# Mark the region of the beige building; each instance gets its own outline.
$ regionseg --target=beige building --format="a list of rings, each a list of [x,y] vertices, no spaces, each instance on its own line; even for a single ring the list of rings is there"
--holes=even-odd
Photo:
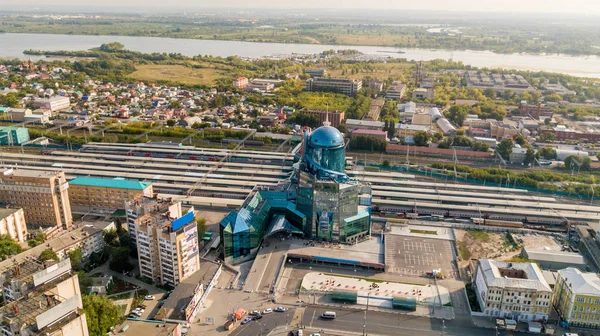
[[[334,92],[344,94],[350,96],[354,96],[361,90],[362,86],[362,80],[343,78],[317,77],[306,79],[305,88],[308,91],[317,91]]]
[[[31,260],[5,265],[0,271],[0,278],[3,284],[3,292],[6,303],[18,300],[15,304],[6,304],[0,308],[0,315],[3,319],[0,328],[3,336],[24,335],[67,336],[89,336],[88,328],[83,306],[77,273],[73,273],[69,258],[50,266]]]
[[[199,270],[200,260],[199,255],[198,236],[193,207],[183,214],[181,202],[174,202],[169,199],[161,199],[144,197],[129,203],[127,209],[129,229],[133,228],[137,248],[139,265],[140,275],[162,285],[169,285],[174,287],[194,273]]]
[[[505,262],[486,259],[479,259],[475,275],[474,288],[481,309],[486,316],[503,317],[520,321],[534,321],[547,320],[551,310],[552,290],[543,275],[538,265],[534,263],[527,263]]]
[[[8,235],[14,240],[18,242],[25,242],[27,239],[27,232],[28,234],[23,208],[13,209],[7,208],[5,209],[0,209],[0,234],[4,235]]]
[[[10,169],[3,170],[0,174],[0,202],[5,203],[12,207],[19,207],[23,208],[26,222],[31,225],[52,226],[58,228],[69,229],[72,225],[72,217],[68,191],[69,186],[66,180],[64,172],[56,172],[21,169]]]
[[[78,177],[69,182],[69,198],[73,207],[85,207],[115,209],[125,209],[125,203],[145,196],[150,198],[153,194],[153,188],[151,183],[134,180],[129,180],[120,178],[114,179],[106,178]]]

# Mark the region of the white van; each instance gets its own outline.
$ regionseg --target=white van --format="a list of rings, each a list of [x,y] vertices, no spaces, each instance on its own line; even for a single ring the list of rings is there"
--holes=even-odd
[[[324,319],[335,319],[336,317],[336,313],[334,312],[326,311],[320,316]]]

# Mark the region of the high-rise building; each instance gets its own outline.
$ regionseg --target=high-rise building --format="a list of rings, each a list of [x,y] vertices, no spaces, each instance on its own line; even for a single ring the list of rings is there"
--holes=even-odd
[[[25,242],[27,239],[28,230],[27,230],[25,218],[24,213],[22,208],[7,208],[5,209],[0,209],[0,234],[4,235],[5,234],[10,236],[14,240],[20,242]]]
[[[570,267],[558,271],[553,294],[553,304],[557,311],[562,321],[566,321],[569,325],[575,327],[594,328],[596,329],[600,327],[600,279],[596,273],[588,273],[582,272],[578,269]]]
[[[64,172],[58,172],[18,169],[9,168],[0,172],[0,202],[4,203],[12,207],[19,207],[23,208],[26,222],[31,225],[50,226],[54,226],[58,228],[69,229],[72,225],[72,216],[70,202],[68,192],[68,184]]]
[[[326,120],[323,126],[312,132],[306,132],[302,145],[300,163],[296,165],[290,181],[281,183],[275,186],[257,186],[247,198],[239,210],[230,212],[220,223],[220,236],[224,249],[225,261],[232,263],[239,263],[254,257],[264,237],[283,231],[290,233],[327,241],[346,243],[356,243],[370,236],[371,200],[371,191],[369,187],[350,177],[345,173],[346,160],[344,136]]]
[[[307,225],[304,229],[305,234],[314,238],[345,243],[355,243],[370,235],[370,193],[368,187],[361,185],[359,181],[350,178],[345,172],[346,161],[344,137],[337,129],[326,124],[313,132],[306,132],[303,144],[303,152],[298,179],[297,203],[296,208],[307,217]]]
[[[62,336],[66,335],[81,336],[88,336],[88,328],[82,302],[78,278],[77,274],[73,273],[69,258],[48,267],[31,259],[16,264],[9,259],[0,264],[0,279],[3,285],[4,300],[9,303],[0,308],[0,316],[2,320],[0,327],[2,334],[6,336],[21,335],[39,335]]]
[[[199,258],[198,235],[193,208],[182,214],[181,202],[174,202],[169,199],[161,199],[145,197],[129,203],[127,211],[128,217],[128,225],[131,236],[135,238],[138,254],[140,275],[161,284],[175,287],[181,282],[199,269]]]

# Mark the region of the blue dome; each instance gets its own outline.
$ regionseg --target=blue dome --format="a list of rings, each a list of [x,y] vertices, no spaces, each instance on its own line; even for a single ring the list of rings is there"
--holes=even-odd
[[[331,126],[322,126],[310,134],[309,141],[312,146],[319,147],[325,147],[329,148],[334,147],[339,147],[344,145],[344,138],[340,131],[336,128]]]

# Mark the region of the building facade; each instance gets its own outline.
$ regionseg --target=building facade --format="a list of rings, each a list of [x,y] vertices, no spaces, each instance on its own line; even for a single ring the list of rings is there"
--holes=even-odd
[[[11,209],[7,208],[8,209],[0,209],[0,234],[4,235],[8,235],[14,240],[18,242],[25,242],[27,239],[28,230],[27,230],[24,212],[22,208]]]
[[[144,198],[134,202],[147,202],[149,207],[150,211],[140,216],[134,220],[134,226],[138,256],[140,275],[157,283],[174,287],[197,271],[200,265],[197,227],[195,220],[193,207],[186,214],[182,214],[181,202],[173,202],[169,200],[161,201],[154,198]]]
[[[24,127],[6,126],[7,127],[2,126],[4,127],[0,127],[0,145],[19,145],[30,140],[28,129]]]
[[[0,307],[0,314],[2,321],[0,328],[3,336],[26,335],[62,336],[68,335],[79,336],[89,336],[86,318],[83,307],[78,278],[77,274],[73,273],[69,258],[54,265],[47,267],[43,264],[33,260],[27,260],[2,269],[0,275],[4,288],[3,292],[5,301],[10,302],[18,300],[16,304],[8,304]]]
[[[22,207],[25,214],[25,218],[28,224],[47,226],[54,226],[58,228],[69,229],[72,225],[72,216],[68,190],[69,186],[66,180],[64,172],[57,172],[17,169],[6,169],[0,173],[0,202],[7,204],[14,207]]]
[[[306,82],[305,89],[308,91],[317,91],[332,92],[344,94],[350,96],[355,96],[362,87],[362,81],[354,79],[340,78],[314,77],[316,78],[309,78]]]
[[[475,276],[474,287],[480,307],[486,316],[507,318],[519,321],[546,321],[551,311],[552,290],[545,279],[540,268],[534,263],[516,263],[496,261],[488,259],[479,259]]]
[[[69,182],[69,195],[72,206],[113,209],[124,209],[126,203],[142,197],[151,197],[153,194],[153,188],[151,183],[117,178],[118,179],[84,177],[77,177]]]
[[[248,78],[244,77],[240,77],[234,80],[233,81],[233,87],[243,89],[247,87],[249,82],[248,83]]]
[[[385,95],[387,99],[400,100],[404,97],[406,90],[406,84],[403,83],[398,81],[396,81],[392,83],[392,84],[386,91]]]
[[[53,112],[64,110],[70,108],[70,98],[63,96],[55,96],[48,98],[40,98],[34,100],[33,105],[37,108],[49,110]]]
[[[567,322],[569,326],[599,329],[600,325],[600,279],[596,273],[584,273],[578,269],[570,267],[559,271],[554,289],[553,298],[553,304],[562,320]]]
[[[345,172],[345,145],[343,136],[337,129],[325,123],[325,125],[312,132],[306,132],[303,144],[303,153],[298,174],[297,209],[306,216],[307,224],[304,229],[305,235],[317,239],[345,243],[356,243],[370,235],[370,208],[359,204],[360,196],[369,192],[358,181],[350,178]],[[370,195],[364,196],[370,199]]]
[[[338,110],[332,111],[312,109],[303,109],[299,111],[300,114],[315,115],[319,117],[320,124],[328,120],[334,128],[342,123],[345,117],[345,113],[342,111],[336,111]]]

